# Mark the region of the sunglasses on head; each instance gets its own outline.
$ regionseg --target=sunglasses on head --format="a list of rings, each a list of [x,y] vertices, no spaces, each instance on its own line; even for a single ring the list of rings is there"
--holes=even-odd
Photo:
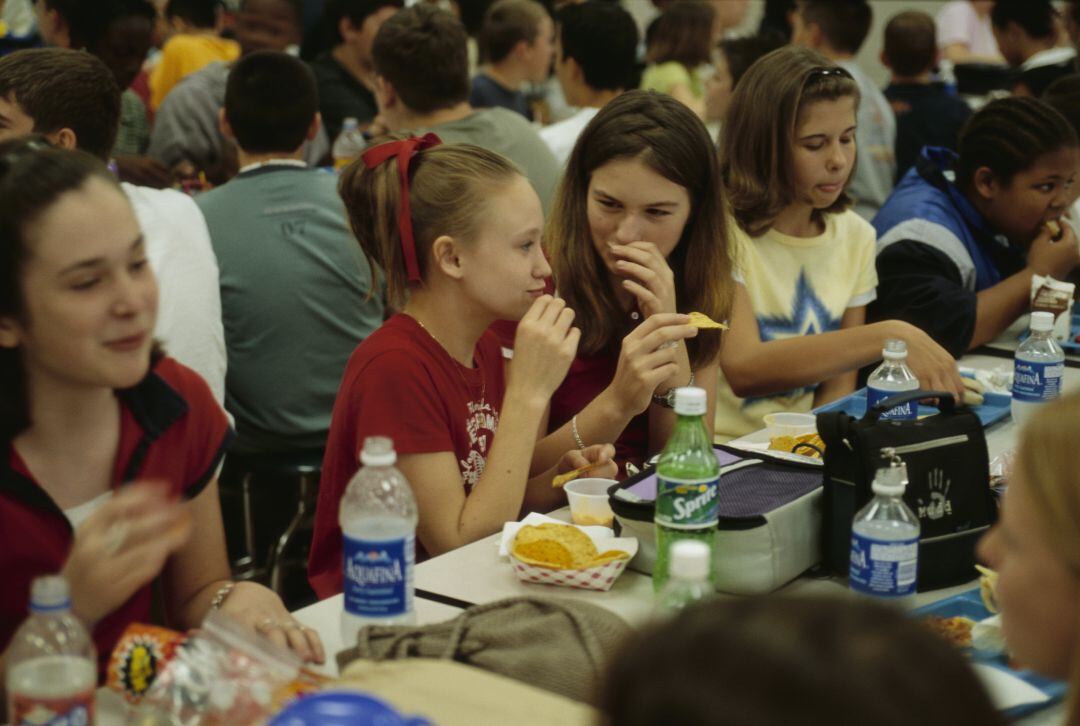
[[[810,71],[806,78],[807,81],[819,78],[836,77],[846,78],[850,80],[854,80],[852,76],[848,71],[841,67],[819,67]]]

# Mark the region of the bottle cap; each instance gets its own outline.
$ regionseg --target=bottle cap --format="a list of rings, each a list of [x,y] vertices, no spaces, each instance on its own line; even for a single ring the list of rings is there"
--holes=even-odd
[[[70,607],[69,590],[66,579],[58,575],[36,577],[32,583],[30,607],[33,612],[43,612],[67,609]]]
[[[387,437],[367,437],[364,441],[361,457],[361,463],[365,466],[393,466],[396,462],[396,453],[391,439]]]
[[[679,540],[671,545],[669,571],[673,577],[686,580],[700,580],[709,578],[710,562],[710,553],[708,545],[703,542],[694,540]]]
[[[707,408],[707,397],[705,389],[694,387],[682,387],[675,390],[675,398],[674,409],[676,414],[682,416],[696,416],[705,415]]]
[[[346,117],[343,121],[342,126],[343,130],[356,130],[359,125],[358,119],[354,117]]]
[[[886,341],[885,346],[882,352],[885,359],[890,360],[894,360],[906,358],[907,354],[907,347],[905,341],[897,339],[890,339]]]
[[[903,495],[908,483],[908,477],[905,463],[896,460],[888,467],[878,469],[872,484],[872,489],[875,494],[893,497]]]
[[[1031,314],[1030,325],[1030,330],[1038,332],[1048,332],[1054,329],[1055,317],[1053,313],[1045,311],[1038,311]]]

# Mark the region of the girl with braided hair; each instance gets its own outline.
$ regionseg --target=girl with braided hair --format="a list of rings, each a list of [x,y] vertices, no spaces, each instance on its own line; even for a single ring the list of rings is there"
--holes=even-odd
[[[1015,96],[990,103],[969,119],[960,134],[957,154],[942,148],[926,147],[872,222],[878,233],[878,298],[868,309],[871,320],[897,318],[917,325],[956,357],[994,339],[1028,309],[1033,274],[1065,278],[1080,261],[1080,251],[1070,225],[1058,223],[1075,195],[1071,190],[1080,156],[1076,133],[1068,121],[1045,102]]]

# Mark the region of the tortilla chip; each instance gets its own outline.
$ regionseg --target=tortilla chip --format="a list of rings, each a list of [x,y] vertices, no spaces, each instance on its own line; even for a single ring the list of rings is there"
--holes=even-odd
[[[728,330],[728,325],[714,321],[705,314],[698,312],[691,312],[687,314],[690,318],[689,324],[699,329],[713,329]]]
[[[573,558],[566,546],[553,540],[539,540],[522,544],[515,544],[512,551],[516,558],[528,564],[544,567],[560,569],[573,569]]]
[[[520,529],[514,540],[512,551],[517,558],[523,561],[535,560],[529,564],[568,569],[578,569],[586,566],[597,554],[597,549],[589,536],[576,527],[566,524],[546,523],[536,526],[528,525]]]
[[[589,562],[588,567],[597,567],[612,561],[616,561],[629,558],[629,554],[623,551],[615,550],[609,550],[598,555]]]

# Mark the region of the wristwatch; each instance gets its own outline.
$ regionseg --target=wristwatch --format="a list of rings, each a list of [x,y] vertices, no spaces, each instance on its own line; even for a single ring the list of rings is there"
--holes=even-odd
[[[675,394],[676,388],[671,388],[663,394],[652,394],[652,403],[670,409],[674,409],[675,401]],[[691,371],[690,380],[686,385],[689,387],[694,385],[695,379],[693,371]]]

